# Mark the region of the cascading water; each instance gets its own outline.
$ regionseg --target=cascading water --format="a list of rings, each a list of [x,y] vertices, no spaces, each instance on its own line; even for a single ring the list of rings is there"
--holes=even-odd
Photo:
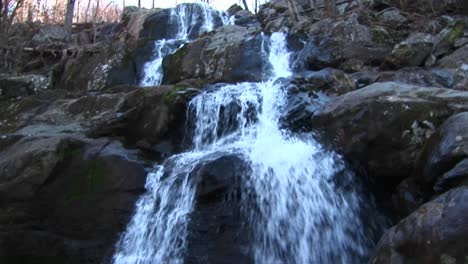
[[[197,183],[190,174],[196,165],[221,155],[239,155],[251,168],[250,172],[242,178],[242,214],[251,232],[251,238],[248,253],[254,263],[363,263],[373,242],[369,234],[372,225],[366,224],[361,221],[364,208],[369,205],[369,201],[363,197],[351,171],[347,170],[342,158],[334,152],[326,150],[310,136],[296,137],[285,129],[281,129],[280,120],[287,103],[286,89],[275,79],[290,76],[289,55],[286,49],[285,36],[275,32],[269,39],[269,61],[272,67],[271,80],[261,83],[244,83],[229,85],[213,90],[204,92],[192,99],[188,107],[194,117],[193,150],[173,156],[156,168],[154,173],[149,174],[147,182],[147,192],[138,202],[136,212],[116,248],[113,263],[184,263],[184,254],[189,242],[187,238],[191,214],[195,210]]]
[[[143,66],[143,76],[140,82],[140,86],[155,86],[161,84],[163,73],[162,64],[164,57],[174,53],[183,45],[203,33],[211,31],[217,27],[222,25],[233,24],[233,20],[224,13],[214,10],[207,4],[203,2],[193,4],[181,4],[170,10],[169,20],[167,26],[176,29],[173,33],[163,39],[159,39],[154,42],[153,57]]]

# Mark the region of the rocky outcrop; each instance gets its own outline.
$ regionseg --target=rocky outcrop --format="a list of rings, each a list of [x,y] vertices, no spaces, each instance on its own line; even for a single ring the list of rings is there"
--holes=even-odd
[[[388,189],[410,175],[415,161],[419,152],[436,127],[452,114],[465,111],[468,107],[468,93],[449,89],[422,87],[393,82],[377,83],[330,100],[311,120],[311,126],[322,130],[349,159],[359,162],[366,170],[371,178],[378,184],[383,184]]]
[[[468,205],[466,202],[468,199],[468,187],[459,187],[441,195],[433,200],[427,203],[386,232],[379,242],[374,255],[369,263],[375,264],[394,263],[462,263],[466,261],[468,249],[467,245],[468,241]]]
[[[137,152],[125,150],[120,143],[106,139],[93,140],[75,136],[61,136],[57,135],[33,137],[13,135],[1,138],[2,149],[0,155],[0,262],[5,263],[33,263],[37,261],[46,261],[50,263],[99,263],[104,255],[111,251],[119,233],[125,226],[133,210],[134,204],[139,195],[144,189],[146,172],[142,165],[135,161]]]
[[[266,65],[262,50],[263,37],[257,28],[248,28],[237,26],[224,26],[211,33],[206,35],[191,43],[186,45],[175,53],[165,58],[163,62],[163,67],[165,74],[163,79],[163,83],[168,84],[173,84],[188,79],[199,79],[207,83],[221,82],[232,83],[247,81],[261,81],[267,77],[263,75],[264,69],[269,66]]]

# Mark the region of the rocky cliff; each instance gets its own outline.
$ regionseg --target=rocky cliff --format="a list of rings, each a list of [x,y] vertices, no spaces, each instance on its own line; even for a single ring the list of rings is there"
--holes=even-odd
[[[415,1],[348,1],[340,3],[338,17],[326,17],[320,8],[299,7],[299,22],[292,22],[285,0],[274,0],[262,6],[256,16],[233,5],[228,11],[234,22],[226,26],[217,18],[212,31],[191,35],[190,41],[163,59],[161,65],[164,75],[162,85],[140,88],[145,63],[152,59],[155,42],[171,34],[167,10],[148,10],[126,9],[121,24],[99,25],[98,31],[84,30],[75,33],[71,44],[52,39],[54,30],[36,25],[18,25],[17,33],[26,38],[19,62],[0,73],[0,263],[108,263],[120,234],[128,223],[138,197],[144,192],[146,175],[154,163],[187,148],[187,127],[190,123],[189,100],[201,91],[218,88],[220,83],[258,82],[266,80],[270,65],[265,60],[264,36],[279,31],[287,33],[294,75],[279,80],[288,91],[288,108],[281,120],[282,124],[297,133],[312,133],[329,148],[337,150],[355,169],[362,172],[363,180],[394,224],[380,238],[369,263],[465,263],[468,256],[468,211],[466,207],[468,175],[468,11],[465,1]],[[206,194],[236,187],[233,179],[219,179],[219,163],[230,163],[236,156],[224,161],[215,161],[198,168],[196,175],[207,175]],[[199,239],[200,248],[192,248],[186,263],[196,263],[205,252],[230,255],[230,241],[224,248],[213,242],[225,222],[210,225],[209,240]],[[199,226],[207,223],[214,204],[202,203],[193,225]],[[326,103],[312,108],[313,98],[327,96]],[[229,210],[216,208],[221,215],[240,206],[233,202]],[[213,258],[211,263],[221,263],[219,259]]]

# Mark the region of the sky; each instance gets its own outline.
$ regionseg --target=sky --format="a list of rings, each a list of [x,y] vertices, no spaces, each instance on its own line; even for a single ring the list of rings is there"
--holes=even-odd
[[[220,10],[225,10],[235,3],[239,3],[239,1],[237,0],[211,0],[211,5],[215,7],[215,9]],[[173,5],[178,4],[186,2],[197,2],[194,0],[155,0],[155,3],[156,7],[162,7],[162,8],[175,6]],[[150,8],[152,4],[152,0],[141,0],[142,6],[145,7]],[[128,6],[132,5],[137,6],[138,2],[138,0],[125,0],[127,6]],[[121,3],[123,1],[121,0],[120,0]],[[118,2],[120,1],[118,0],[116,1]]]

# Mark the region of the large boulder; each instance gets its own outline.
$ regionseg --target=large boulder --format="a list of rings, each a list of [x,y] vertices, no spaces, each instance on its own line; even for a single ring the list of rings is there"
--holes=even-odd
[[[418,154],[427,140],[437,127],[447,118],[455,113],[466,111],[468,107],[468,92],[439,88],[423,87],[393,82],[377,83],[332,99],[314,116],[310,120],[309,128],[322,130],[324,137],[332,140],[345,156],[363,166],[374,181],[388,190],[405,178],[411,175],[413,166]],[[302,127],[308,125],[303,123]]]
[[[426,59],[430,54],[434,46],[435,40],[433,36],[429,34],[419,33],[415,33],[410,36],[405,40],[394,47],[391,54],[387,57],[384,63],[385,67],[395,68],[410,67],[415,67],[420,66],[424,63]]]
[[[0,98],[11,98],[31,95],[41,90],[49,89],[49,80],[47,77],[40,75],[24,75],[16,76],[0,75]]]
[[[189,233],[187,240],[187,250],[186,261],[189,263],[253,263],[253,258],[252,253],[248,250],[250,243],[248,231],[242,209],[242,180],[246,174],[250,173],[251,171],[247,163],[240,157],[236,155],[224,155],[220,152],[220,156],[196,166],[192,172],[191,175],[197,183],[196,198],[196,204],[194,210],[191,214],[191,221],[188,227]]]
[[[100,263],[105,255],[112,251],[115,242],[128,221],[139,194],[144,191],[146,172],[143,166],[135,160],[137,152],[124,149],[120,143],[106,139],[94,140],[73,136],[52,135],[48,137],[24,137],[20,136],[4,137],[1,141],[9,141],[4,143],[0,155],[0,263],[38,263],[42,262],[53,263]]]
[[[166,57],[163,61],[164,76],[163,83],[170,84],[176,83],[186,79],[200,79],[207,83],[221,82],[232,83],[247,81],[260,81],[266,78],[263,74],[265,68],[267,67],[262,50],[262,45],[264,38],[257,28],[248,28],[233,25],[221,27],[210,34],[205,35],[192,43],[186,45],[175,53]]]
[[[395,263],[465,263],[468,256],[468,202],[468,187],[459,187],[448,192],[423,205],[417,210],[386,232],[377,245],[374,255],[371,259],[370,263],[374,264]]]
[[[442,191],[458,184],[463,181],[467,182],[468,172],[467,168],[468,162],[468,112],[464,112],[453,116],[446,120],[429,139],[416,165],[415,176],[419,183],[430,190],[434,188],[437,191]]]

